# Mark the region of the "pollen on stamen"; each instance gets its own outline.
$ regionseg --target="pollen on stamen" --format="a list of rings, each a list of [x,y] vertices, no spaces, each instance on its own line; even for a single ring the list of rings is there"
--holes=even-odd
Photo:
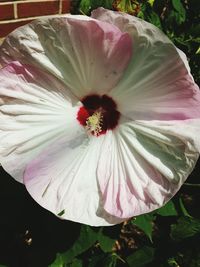
[[[117,106],[115,102],[110,96],[104,95],[99,95],[93,94],[95,95],[89,95],[84,97],[81,101],[83,105],[78,111],[77,115],[77,119],[81,125],[85,128],[88,134],[93,135],[97,137],[101,135],[106,133],[108,130],[114,130],[117,126],[119,122],[120,114],[121,113],[117,110]]]
[[[88,119],[86,121],[86,125],[85,127],[88,133],[90,133],[96,136],[99,136],[102,131],[103,116],[100,111],[99,113],[98,111],[94,113],[93,114],[93,115],[88,117]]]

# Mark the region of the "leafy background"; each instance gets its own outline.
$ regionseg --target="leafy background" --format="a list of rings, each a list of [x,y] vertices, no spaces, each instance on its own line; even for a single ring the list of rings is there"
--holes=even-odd
[[[200,267],[200,211],[199,207],[200,199],[200,186],[199,182],[200,160],[191,175],[174,198],[165,206],[160,209],[148,214],[136,217],[119,225],[110,227],[91,227],[58,219],[54,215],[43,209],[31,198],[22,185],[15,181],[0,168],[0,210],[1,214],[0,223],[0,267],[124,267]],[[200,56],[200,27],[199,0],[151,0],[147,1],[119,0],[82,0],[80,1],[72,1],[72,13],[89,15],[92,10],[100,6],[114,10],[123,11],[141,18],[152,23],[164,31],[177,47],[184,51],[188,57],[191,70],[196,82],[200,84],[200,70],[199,66]]]

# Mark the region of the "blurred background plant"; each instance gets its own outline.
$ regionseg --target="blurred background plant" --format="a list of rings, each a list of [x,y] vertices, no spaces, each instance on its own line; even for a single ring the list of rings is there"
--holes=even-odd
[[[0,266],[17,267],[123,267],[200,267],[200,211],[199,207],[200,199],[200,186],[199,182],[200,162],[198,162],[193,172],[176,196],[162,208],[151,213],[139,216],[116,226],[108,227],[91,227],[72,222],[62,221],[37,205],[28,194],[23,186],[15,181],[1,169],[0,190],[0,208],[1,212],[0,231]],[[118,11],[122,11],[139,17],[155,25],[165,32],[175,45],[185,52],[188,58],[192,73],[196,82],[200,84],[200,70],[199,66],[200,56],[200,12],[200,0],[151,0],[147,1],[119,0],[83,0],[71,2],[71,13],[90,15],[91,11],[99,6]]]

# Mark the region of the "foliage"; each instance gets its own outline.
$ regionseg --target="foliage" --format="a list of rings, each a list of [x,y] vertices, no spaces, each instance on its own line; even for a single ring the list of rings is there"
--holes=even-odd
[[[126,260],[129,266],[140,267],[145,266],[147,263],[152,262],[154,255],[154,248],[145,246],[140,249],[136,251],[132,255],[128,256]]]
[[[199,189],[193,185],[189,184],[184,186],[176,196],[163,207],[151,213],[139,216],[120,225],[109,227],[90,227],[83,224],[75,230],[74,235],[75,238],[69,247],[56,250],[57,254],[49,260],[49,267],[143,267],[200,267],[200,212],[195,206],[200,199]],[[200,83],[200,68],[198,68],[200,60],[200,39],[199,35],[200,31],[200,16],[198,10],[200,10],[200,0],[151,0],[147,1],[121,0],[81,0],[79,1],[72,1],[72,13],[89,15],[92,10],[100,6],[107,8],[126,12],[146,20],[163,30],[174,43],[178,47],[184,51],[188,57],[192,73],[197,83]],[[197,171],[191,175],[189,179],[191,183],[197,183],[198,173]],[[66,233],[62,231],[63,238],[67,243]],[[38,263],[30,266],[47,267]],[[61,223],[59,219],[59,225],[56,229],[60,227]],[[200,170],[199,165],[196,170]],[[56,238],[54,235],[54,242]]]
[[[141,215],[127,222],[120,226],[120,232],[112,231],[116,227],[106,228],[96,228],[82,225],[79,237],[71,248],[66,252],[57,254],[56,260],[48,267],[77,267],[81,266],[98,267],[118,267],[122,266],[133,267],[155,267],[177,267],[181,266],[194,267],[200,266],[200,252],[199,254],[200,245],[196,243],[200,236],[200,219],[194,218],[190,215],[183,215],[186,211],[182,201],[176,197],[175,202],[170,201],[163,207],[149,214]],[[183,248],[181,242],[185,243]],[[103,231],[108,229],[111,231]],[[168,247],[166,252],[166,245]]]

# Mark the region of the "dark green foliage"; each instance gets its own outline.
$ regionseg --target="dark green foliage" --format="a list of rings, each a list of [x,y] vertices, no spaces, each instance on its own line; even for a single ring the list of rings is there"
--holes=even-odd
[[[154,217],[155,216],[151,213],[147,214],[146,214],[138,216],[133,220],[132,219],[132,223],[141,229],[148,237],[152,242],[153,223]]]
[[[105,232],[106,228],[104,231],[104,228],[101,228],[101,231],[99,232],[98,239],[99,244],[101,249],[105,252],[112,252],[112,248],[113,248],[115,243],[115,239],[109,236],[108,233]]]
[[[114,1],[110,0],[101,0],[95,1],[97,0],[82,0],[81,2],[80,0],[79,12],[83,14],[89,15],[91,11],[99,7],[103,7],[109,9],[113,8],[112,7],[112,2]]]
[[[57,254],[57,257],[55,262],[51,265],[49,266],[53,267],[62,266],[64,267],[67,264],[71,262],[72,263],[75,257],[79,255],[87,250],[92,246],[93,246],[96,241],[97,241],[99,233],[99,230],[95,231],[90,227],[88,226],[82,225],[79,238],[77,240],[71,248],[66,252],[61,254]]]
[[[154,248],[150,247],[144,246],[131,255],[127,257],[127,261],[130,267],[134,266],[135,267],[142,267],[149,263],[153,260],[154,254]]]
[[[172,200],[170,201],[164,206],[157,210],[156,213],[162,216],[177,216],[178,214],[176,210],[175,206]]]
[[[200,234],[200,220],[186,216],[184,217],[180,217],[177,222],[176,224],[172,224],[171,227],[171,237],[173,240],[180,241],[186,238],[196,236],[194,235]]]

